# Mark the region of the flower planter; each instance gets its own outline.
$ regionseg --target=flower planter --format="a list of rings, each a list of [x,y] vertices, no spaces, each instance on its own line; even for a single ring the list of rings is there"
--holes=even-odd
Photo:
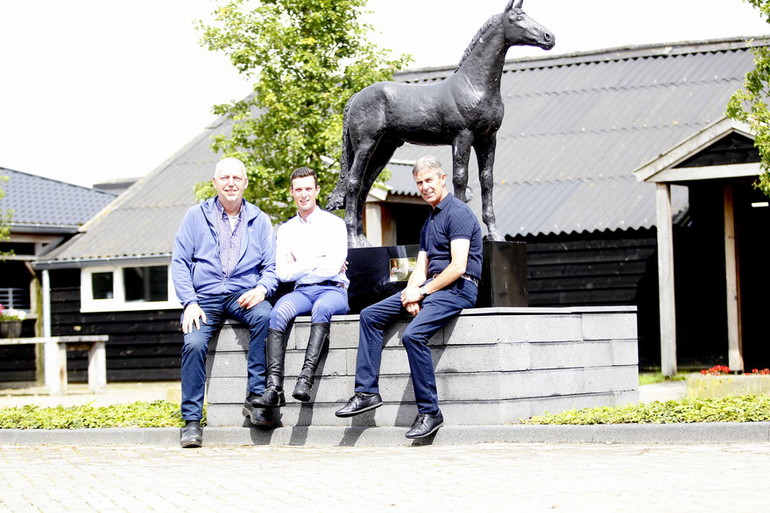
[[[19,319],[19,321],[14,321],[0,322],[0,338],[18,338],[21,334],[22,327],[22,323]]]
[[[739,375],[701,375],[695,374],[687,377],[686,382],[687,398],[723,398],[729,396],[756,394],[770,395],[770,375],[749,374]]]

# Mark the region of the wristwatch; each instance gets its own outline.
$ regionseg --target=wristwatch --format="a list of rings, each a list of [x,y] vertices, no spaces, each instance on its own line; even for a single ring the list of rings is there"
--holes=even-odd
[[[419,288],[420,293],[424,296],[428,296],[429,294],[425,285],[424,285]]]

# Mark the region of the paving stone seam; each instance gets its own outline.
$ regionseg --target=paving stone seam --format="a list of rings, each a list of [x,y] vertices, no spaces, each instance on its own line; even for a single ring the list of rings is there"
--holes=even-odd
[[[204,445],[238,446],[250,445],[326,447],[337,446],[368,446],[457,445],[488,443],[581,443],[614,444],[679,444],[770,443],[770,422],[748,422],[742,423],[640,424],[575,426],[556,425],[536,426],[519,425],[445,426],[433,437],[422,441],[412,441],[404,438],[405,427],[283,427],[268,431],[238,427],[204,427]],[[176,446],[179,442],[179,428],[105,428],[100,429],[48,430],[20,429],[0,429],[0,445],[51,445],[84,446],[121,445]]]

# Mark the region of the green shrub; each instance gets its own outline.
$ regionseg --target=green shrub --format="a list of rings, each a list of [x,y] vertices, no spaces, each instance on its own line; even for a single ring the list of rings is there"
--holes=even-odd
[[[568,424],[573,425],[618,424],[720,422],[747,422],[770,421],[770,396],[758,395],[746,395],[715,399],[686,399],[633,404],[616,407],[599,407],[565,411],[557,414],[546,414],[521,421],[526,424]]]
[[[0,429],[64,429],[126,427],[179,427],[183,425],[179,404],[170,401],[158,400],[150,402],[141,401],[132,403],[98,407],[92,405],[43,407],[32,405],[27,405],[18,407],[0,408]]]
[[[523,424],[542,425],[550,424],[573,425],[665,423],[723,422],[747,422],[770,421],[770,396],[760,395],[745,395],[718,399],[687,399],[635,404],[616,407],[599,407],[565,411],[557,414],[547,414],[522,420]],[[151,402],[138,402],[100,407],[91,405],[44,407],[29,405],[17,407],[0,408],[0,429],[62,429],[126,427],[146,428],[151,427],[180,427],[184,424],[178,403],[160,400]]]

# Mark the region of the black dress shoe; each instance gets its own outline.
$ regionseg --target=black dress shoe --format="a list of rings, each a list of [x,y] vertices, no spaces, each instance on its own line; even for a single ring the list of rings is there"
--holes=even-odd
[[[182,448],[196,448],[202,446],[202,429],[200,425],[200,421],[195,420],[186,421],[186,425],[181,430],[181,434],[180,443]]]
[[[262,429],[270,429],[274,427],[275,421],[272,408],[266,408],[258,404],[257,400],[260,396],[251,392],[246,399],[242,410],[242,414],[249,419],[252,425]]]
[[[436,432],[443,424],[443,414],[439,411],[435,414],[419,413],[411,428],[405,433],[406,438],[413,439],[424,438]]]
[[[377,408],[383,404],[381,397],[378,393],[369,393],[357,392],[347,403],[344,407],[335,412],[336,417],[350,417]]]

